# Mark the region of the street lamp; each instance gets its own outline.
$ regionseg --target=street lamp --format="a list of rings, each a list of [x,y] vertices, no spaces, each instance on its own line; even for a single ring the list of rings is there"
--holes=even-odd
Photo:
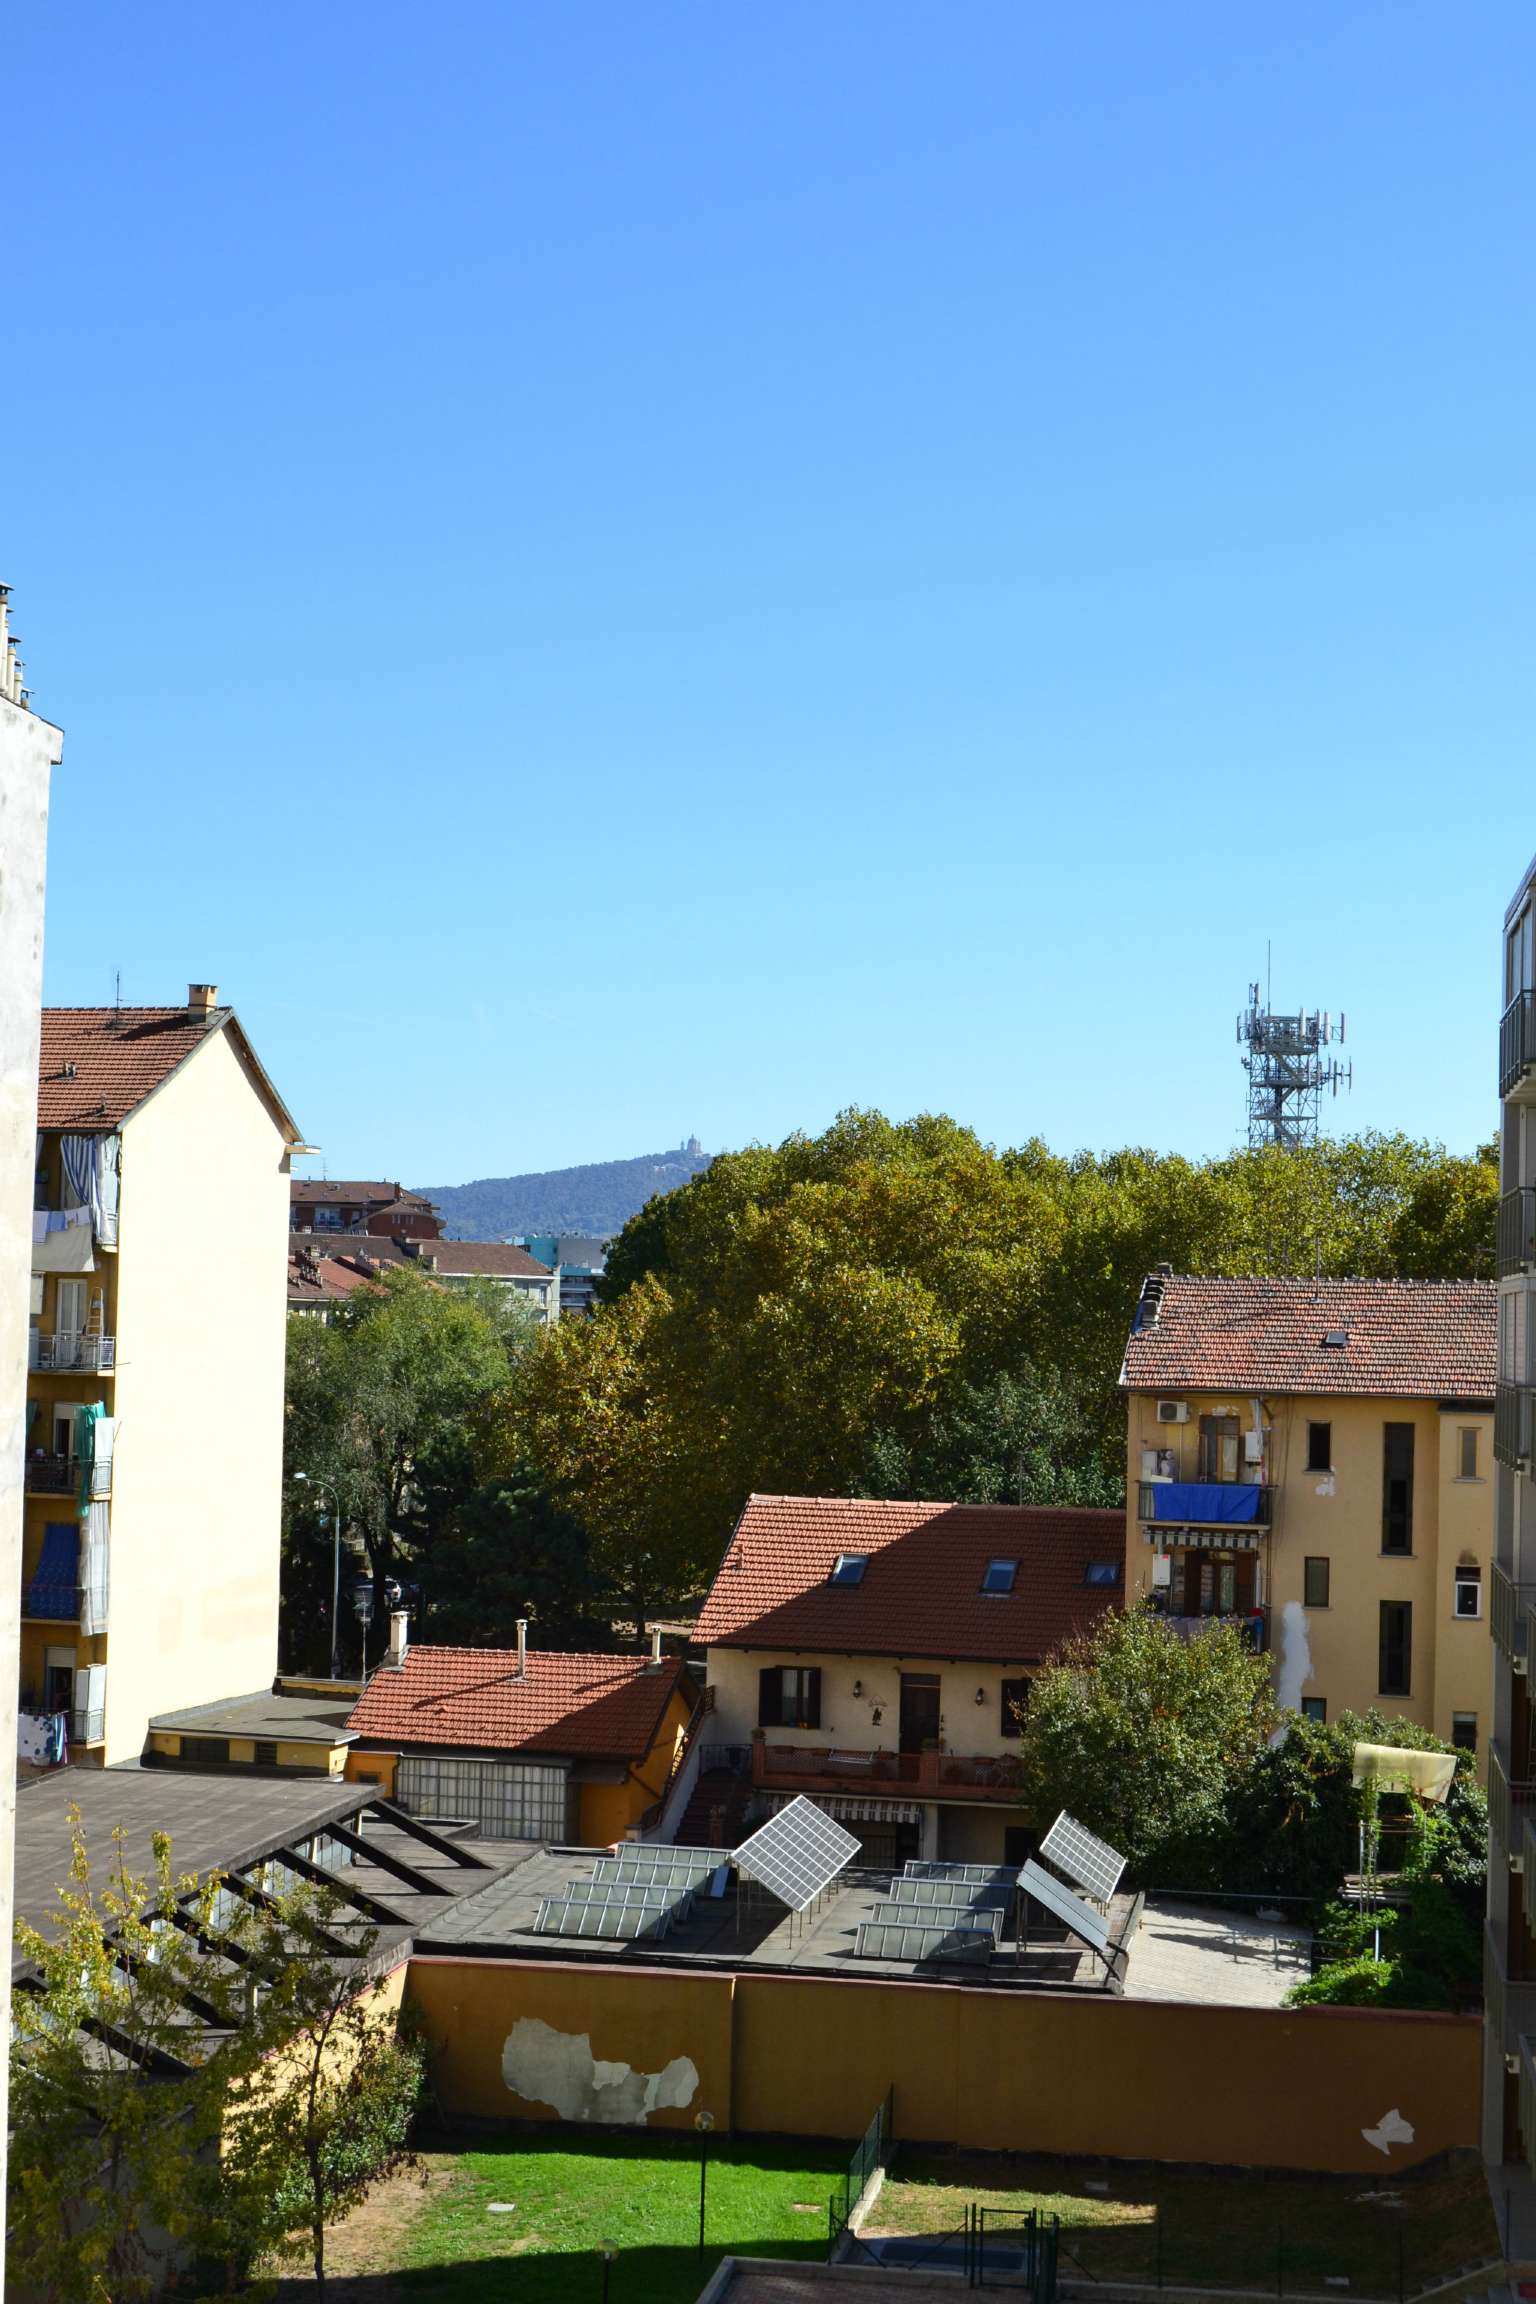
[[[701,2138],[699,2224],[698,2254],[701,2263],[705,2252],[705,2227],[708,2136],[714,2125],[713,2115],[707,2110],[701,2110],[695,2117],[694,2125]]]
[[[603,2304],[608,2304],[610,2275],[612,2264],[616,2259],[617,2251],[610,2247],[604,2247],[598,2251],[602,2265],[602,2292]]]
[[[366,1635],[374,1613],[374,1584],[371,1576],[363,1576],[355,1582],[352,1593],[354,1608],[362,1629],[362,1661],[361,1680],[365,1688],[367,1678],[366,1651]]]
[[[329,1495],[332,1507],[333,1547],[333,1589],[330,1626],[331,1638],[330,1677],[333,1682],[338,1676],[339,1557],[341,1533],[338,1501],[334,1487],[304,1472],[293,1474],[295,1484],[314,1485],[322,1499]]]

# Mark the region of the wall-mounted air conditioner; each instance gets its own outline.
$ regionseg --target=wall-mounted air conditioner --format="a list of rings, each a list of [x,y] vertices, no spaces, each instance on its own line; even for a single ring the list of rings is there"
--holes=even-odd
[[[1161,1399],[1156,1402],[1156,1419],[1161,1424],[1183,1424],[1189,1422],[1189,1408],[1186,1402],[1179,1400]]]

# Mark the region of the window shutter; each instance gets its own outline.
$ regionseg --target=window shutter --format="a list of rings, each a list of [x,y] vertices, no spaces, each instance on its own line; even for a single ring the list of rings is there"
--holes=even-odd
[[[759,1670],[759,1703],[758,1724],[765,1727],[782,1725],[782,1671],[774,1666]]]
[[[819,1728],[821,1721],[821,1668],[813,1667],[804,1672],[803,1679],[803,1725],[807,1728]]]

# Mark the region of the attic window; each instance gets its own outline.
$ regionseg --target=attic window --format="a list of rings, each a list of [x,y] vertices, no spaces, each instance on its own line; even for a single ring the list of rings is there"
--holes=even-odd
[[[996,1559],[989,1561],[981,1583],[981,1592],[993,1594],[1007,1594],[1013,1591],[1018,1562],[1012,1559]]]
[[[1348,1330],[1336,1328],[1326,1332],[1322,1340],[1324,1349],[1346,1349],[1349,1339]]]
[[[833,1585],[855,1586],[861,1583],[867,1563],[867,1555],[838,1554],[829,1579]]]
[[[1091,1561],[1085,1566],[1084,1583],[1090,1586],[1117,1586],[1120,1580],[1121,1564],[1114,1560],[1101,1561]]]

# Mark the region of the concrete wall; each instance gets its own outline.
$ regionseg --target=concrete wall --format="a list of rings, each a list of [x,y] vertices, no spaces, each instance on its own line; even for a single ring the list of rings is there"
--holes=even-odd
[[[106,1687],[106,1760],[128,1760],[141,1752],[150,1715],[268,1686],[276,1669],[285,1329],[284,1279],[289,1193],[285,1135],[224,1030],[209,1039],[124,1123],[117,1295],[119,1354]]]
[[[1286,1693],[1326,1699],[1329,1717],[1374,1705],[1449,1738],[1453,1711],[1477,1715],[1480,1743],[1488,1725],[1486,1594],[1493,1548],[1492,1416],[1423,1402],[1329,1397],[1264,1401],[1268,1437],[1263,1477],[1276,1489],[1271,1529],[1260,1548],[1260,1600],[1270,1611],[1270,1639],[1277,1677]],[[1244,1396],[1185,1392],[1191,1419],[1181,1427],[1157,1424],[1153,1395],[1131,1395],[1128,1414],[1126,1592],[1131,1599],[1149,1591],[1154,1549],[1138,1519],[1138,1484],[1143,1448],[1170,1447],[1179,1455],[1178,1478],[1196,1478],[1200,1415],[1235,1412],[1248,1430],[1252,1403]],[[1411,1422],[1415,1429],[1413,1548],[1411,1555],[1382,1555],[1383,1426],[1388,1422]],[[1379,1695],[1379,1602],[1407,1600],[1413,1607],[1412,1689],[1406,1699]],[[1453,1615],[1453,1568],[1464,1557],[1481,1567],[1485,1619],[1461,1621]],[[1330,1560],[1330,1597],[1327,1609],[1303,1609],[1304,1561],[1311,1554]],[[1332,1472],[1307,1472],[1307,1424],[1313,1420],[1331,1424]],[[1477,1478],[1459,1478],[1459,1432],[1466,1425],[1479,1430]]]
[[[897,2136],[960,2147],[1380,2174],[1478,2140],[1479,2025],[1474,2018],[1337,2009],[1275,2012],[915,1984],[430,1958],[412,1960],[407,1994],[436,2046],[433,2086],[448,2113],[484,2118],[561,2119],[690,2128],[699,2109],[744,2132],[856,2136],[887,2087],[894,2086]],[[1385,2154],[1367,2136],[1394,2109],[1415,2131]]]

